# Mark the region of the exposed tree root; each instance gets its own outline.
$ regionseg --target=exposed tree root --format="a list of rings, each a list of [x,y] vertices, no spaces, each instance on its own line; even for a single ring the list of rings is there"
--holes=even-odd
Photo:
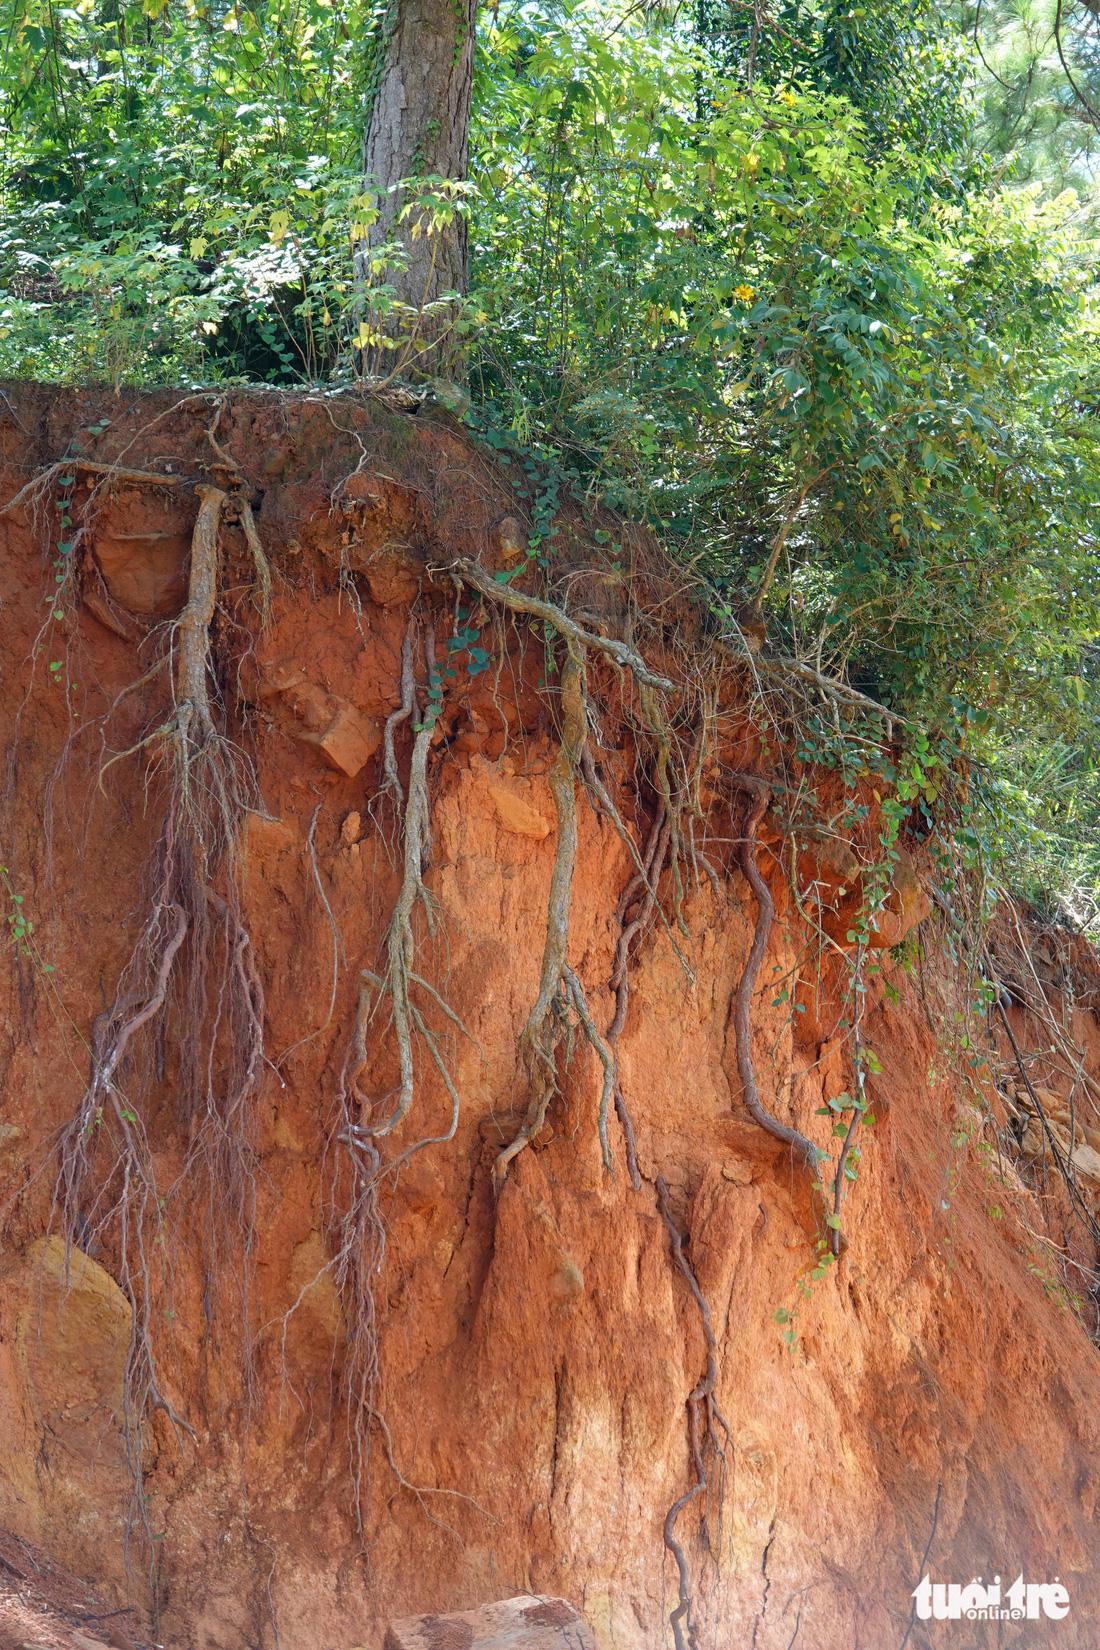
[[[416,636],[415,625],[411,617],[402,645],[400,686],[401,692],[401,705],[387,717],[384,727],[383,742],[383,789],[392,792],[402,804],[404,799],[398,771],[394,740],[396,729],[415,713],[416,707],[413,653]]]
[[[415,912],[422,904],[431,927],[431,908],[422,876],[430,851],[430,807],[426,772],[435,716],[424,710],[414,732],[407,795],[401,787],[394,741],[396,727],[418,714],[414,662],[418,620],[412,613],[402,648],[401,707],[386,720],[383,750],[383,789],[394,793],[403,815],[402,879],[387,933],[385,970],[380,975],[365,967],[360,973],[356,1016],[338,1087],[335,1138],[347,1148],[352,1170],[351,1197],[337,1221],[333,1279],[346,1305],[348,1343],[344,1373],[356,1521],[361,1538],[370,1464],[371,1422],[383,1424],[377,1405],[379,1379],[374,1286],[385,1256],[385,1231],[378,1205],[379,1182],[425,1146],[453,1139],[460,1116],[460,1098],[435,1036],[410,996],[410,985],[422,990],[466,1036],[470,1034],[439,993],[416,970]],[[415,1098],[414,1042],[418,1038],[429,1053],[451,1100],[451,1121],[445,1133],[420,1140],[385,1164],[378,1145],[407,1119]],[[398,1048],[399,1084],[395,1105],[381,1116],[359,1082],[369,1062],[368,1035],[382,998],[388,998]],[[424,631],[429,693],[436,682],[434,628]]]
[[[149,747],[170,777],[168,804],[153,860],[147,916],[114,1002],[93,1024],[90,1078],[77,1112],[62,1134],[56,1198],[69,1247],[117,1216],[120,1234],[119,1282],[133,1305],[133,1335],[126,1372],[125,1415],[137,1520],[145,1515],[140,1493],[142,1421],[153,1407],[187,1430],[164,1394],[153,1345],[154,1298],[164,1279],[149,1233],[162,1237],[163,1219],[143,1117],[126,1092],[135,1048],[152,1031],[162,1033],[174,1000],[185,1028],[180,1047],[180,1122],[190,1139],[183,1179],[203,1208],[209,1274],[225,1274],[224,1226],[242,1252],[242,1322],[249,1323],[248,1275],[255,1214],[253,1120],[264,1071],[264,993],[231,873],[234,844],[248,796],[242,764],[221,728],[211,669],[211,630],[216,613],[220,527],[235,518],[253,559],[261,613],[266,620],[272,582],[242,471],[217,438],[224,401],[206,432],[221,486],[199,486],[187,605],[174,630],[173,711],[161,727],[114,761]],[[623,1131],[629,1180],[641,1187],[634,1130],[620,1079],[619,1046],[628,1015],[631,965],[658,921],[690,974],[677,935],[686,936],[685,881],[705,876],[721,900],[721,880],[696,839],[702,773],[716,744],[717,692],[704,683],[679,717],[660,698],[678,685],[652,669],[633,644],[587,629],[555,602],[524,593],[471,560],[446,568],[454,583],[561,640],[559,743],[549,780],[558,826],[538,990],[518,1043],[528,1090],[523,1124],[493,1162],[493,1190],[501,1193],[510,1165],[543,1128],[574,1040],[581,1032],[602,1066],[597,1125],[603,1165],[614,1173],[608,1130],[612,1102]],[[469,1038],[467,1028],[418,967],[418,945],[433,928],[433,907],[423,879],[431,854],[428,762],[441,699],[432,626],[422,626],[427,690],[416,682],[421,619],[413,609],[401,648],[400,703],[384,722],[381,793],[393,798],[401,820],[398,891],[385,936],[384,958],[359,972],[355,1017],[334,1099],[329,1138],[339,1143],[325,1266],[343,1305],[343,1388],[356,1525],[365,1547],[372,1434],[377,1427],[397,1486],[417,1496],[459,1493],[418,1487],[401,1473],[380,1401],[377,1292],[387,1252],[380,1188],[416,1151],[455,1138],[461,1101],[437,1016]],[[578,845],[577,773],[628,847],[635,868],[618,899],[611,1024],[602,1034],[567,952]],[[706,1341],[706,1369],[686,1399],[691,1483],[664,1517],[663,1543],[677,1565],[678,1601],[669,1618],[676,1650],[699,1650],[689,1563],[676,1529],[685,1509],[714,1491],[720,1511],[732,1439],[717,1402],[718,1347],[709,1312],[658,1176],[657,1201],[675,1265],[692,1294]],[[826,1153],[763,1108],[750,1047],[752,1002],[776,912],[757,860],[757,834],[773,790],[762,777],[727,771],[721,781],[748,799],[737,859],[758,906],[755,928],[730,1013],[745,1110],[819,1182]],[[596,767],[597,717],[587,698],[589,661],[598,656],[614,667],[637,757],[640,805],[651,818],[644,844],[629,829]],[[891,712],[800,661],[759,658],[752,667],[805,685],[789,691],[875,714],[892,734]],[[185,478],[74,459],[44,471],[9,503],[37,507],[46,488],[72,467],[133,484],[172,487]],[[451,1108],[437,1131],[403,1145],[425,1059],[439,1075]],[[396,1090],[379,1095],[364,1074],[391,1024],[399,1066]],[[308,851],[334,934],[333,998],[336,1003],[340,942],[313,852],[315,814]],[[832,1192],[838,1220],[857,1112],[845,1140]],[[398,766],[398,734],[409,723],[409,749]]]
[[[517,1135],[498,1155],[493,1168],[494,1189],[501,1192],[510,1162],[544,1126],[548,1105],[557,1091],[556,1052],[563,1028],[565,1004],[561,993],[568,941],[570,908],[577,844],[575,777],[587,731],[583,653],[575,644],[568,649],[561,671],[562,734],[558,753],[548,779],[558,819],[557,845],[550,886],[547,927],[538,994],[520,1038],[520,1055],[527,1074],[529,1094],[526,1116]]]
[[[655,777],[669,836],[670,862],[672,877],[672,901],[676,924],[681,934],[686,938],[689,932],[683,914],[683,883],[680,868],[682,853],[679,826],[679,810],[673,801],[668,773],[672,742],[671,733],[651,687],[647,684],[640,684],[639,696],[647,725],[656,740]]]
[[[37,512],[42,502],[61,476],[70,471],[101,475],[105,482],[119,482],[134,485],[153,485],[167,488],[181,484],[183,477],[125,468],[113,463],[92,461],[81,457],[73,457],[49,466],[36,475],[5,504],[0,509],[0,517],[23,504]]]
[[[221,526],[236,519],[255,566],[258,604],[266,620],[272,581],[241,469],[217,438],[225,403],[220,401],[206,434],[221,487],[199,486],[187,605],[174,630],[173,708],[164,725],[114,761],[148,748],[169,778],[167,807],[150,870],[151,885],[142,932],[110,1007],[93,1023],[90,1076],[77,1113],[62,1132],[56,1198],[69,1249],[114,1220],[119,1234],[118,1281],[134,1308],[124,1396],[126,1442],[134,1486],[131,1523],[141,1524],[142,1429],[149,1409],[161,1409],[180,1433],[191,1430],[170,1404],[155,1354],[153,1327],[164,1264],[164,1220],[144,1118],[134,1098],[136,1051],[156,1033],[161,1079],[165,1025],[174,1005],[181,1021],[179,1121],[189,1140],[183,1184],[201,1215],[209,1277],[226,1275],[225,1230],[241,1254],[241,1320],[249,1324],[248,1277],[255,1216],[254,1118],[264,1070],[264,991],[235,888],[232,855],[249,788],[242,762],[223,732],[210,664]],[[717,689],[689,667],[685,709],[674,717],[663,697],[681,685],[653,670],[632,642],[599,635],[552,601],[522,592],[473,561],[459,560],[445,571],[495,610],[521,616],[552,641],[561,660],[559,746],[549,778],[558,826],[538,990],[518,1043],[528,1091],[522,1125],[492,1166],[494,1190],[501,1193],[511,1164],[543,1128],[575,1040],[582,1034],[602,1067],[597,1126],[603,1165],[614,1173],[608,1130],[612,1102],[622,1128],[629,1180],[641,1187],[634,1130],[619,1071],[619,1046],[629,1013],[631,965],[659,921],[690,975],[678,936],[686,936],[685,883],[705,876],[721,900],[721,876],[707,858],[701,775],[717,746]],[[331,1219],[324,1267],[343,1303],[342,1387],[356,1524],[365,1549],[373,1435],[377,1431],[397,1487],[418,1497],[462,1494],[418,1485],[403,1474],[381,1403],[378,1321],[387,1238],[380,1199],[383,1183],[417,1152],[456,1137],[461,1099],[439,1019],[470,1035],[417,959],[434,911],[424,879],[431,852],[428,767],[439,704],[434,632],[413,610],[401,648],[400,703],[384,722],[381,794],[393,798],[401,820],[399,884],[381,959],[360,970],[355,1015],[329,1121],[337,1172],[324,1194]],[[717,1403],[718,1347],[710,1314],[658,1175],[655,1194],[675,1265],[698,1311],[706,1346],[706,1369],[686,1398],[690,1485],[664,1516],[663,1541],[677,1568],[677,1603],[669,1619],[676,1650],[699,1650],[683,1514],[721,1505],[733,1441]],[[635,866],[618,900],[610,1025],[602,1034],[567,952],[578,847],[577,773],[626,844]],[[730,1013],[745,1110],[820,1185],[826,1153],[763,1107],[750,1045],[753,997],[775,919],[774,903],[758,864],[757,834],[774,789],[763,777],[727,771],[719,781],[748,799],[736,855],[757,904],[756,924]],[[650,821],[644,843],[626,824],[595,764],[600,722],[587,696],[589,662],[603,660],[617,672],[620,723],[634,738],[639,808]],[[762,678],[781,679],[788,705],[829,700],[840,728],[840,708],[877,717],[889,739],[900,717],[802,660],[750,659],[763,704]],[[185,479],[73,458],[42,472],[3,508],[39,509],[49,487],[76,470],[132,485],[173,488]],[[1093,1236],[1100,1240],[1026,1071],[1003,1007],[997,1005],[1058,1168]],[[414,1130],[417,1085],[425,1070],[437,1072],[447,1099],[436,1132]],[[365,1074],[392,1024],[399,1074],[395,1090],[380,1095]],[[848,1125],[833,1186],[832,1253],[837,1252],[846,1165],[861,1113]],[[308,837],[309,858],[334,935],[331,1017],[338,995],[340,940],[313,853],[316,813]],[[422,634],[427,691],[417,683],[417,652]],[[854,1044],[859,1083],[859,999]],[[285,1324],[316,1278],[283,1317]]]
[[[698,1310],[707,1348],[706,1372],[687,1398],[689,1447],[694,1483],[670,1506],[663,1525],[664,1544],[676,1563],[678,1578],[678,1603],[669,1618],[677,1650],[698,1650],[697,1628],[692,1618],[692,1598],[689,1566],[683,1548],[675,1533],[676,1523],[683,1510],[711,1487],[707,1462],[715,1464],[718,1473],[717,1492],[720,1509],[728,1461],[726,1446],[731,1443],[730,1429],[717,1404],[717,1346],[708,1305],[683,1249],[683,1242],[671,1214],[666,1183],[659,1175],[656,1184],[659,1211],[667,1230],[673,1259],[688,1285]]]
[[[666,812],[662,804],[653,823],[638,870],[627,884],[619,898],[616,914],[620,932],[610,984],[615,998],[615,1012],[607,1034],[607,1041],[614,1058],[614,1093],[616,1108],[625,1135],[628,1172],[633,1186],[637,1189],[641,1186],[633,1124],[622,1091],[618,1065],[618,1045],[625,1023],[629,1001],[629,963],[631,951],[653,926],[657,909],[657,887],[668,848],[670,833]],[[640,895],[642,899],[629,923],[627,917]]]
[[[430,910],[421,874],[430,850],[430,810],[427,787],[427,761],[433,729],[432,719],[425,715],[414,736],[407,795],[404,799],[403,863],[402,880],[387,934],[384,989],[389,998],[399,1053],[400,1077],[397,1102],[388,1116],[369,1120],[370,1137],[376,1142],[393,1132],[407,1117],[414,1100],[413,1032],[415,1012],[409,1002],[409,984],[415,961],[414,913],[419,902]],[[341,1082],[361,1111],[372,1106],[358,1087],[358,1080],[369,1061],[365,1035],[374,1013],[374,976],[365,969],[360,976],[359,1006]],[[402,687],[404,704],[396,719],[403,720],[413,713],[416,695],[412,672],[412,638],[415,634],[415,618],[411,617],[403,649]],[[387,720],[386,782],[401,793],[393,747],[393,719]],[[430,626],[425,635],[429,674],[434,673],[434,631]]]
[[[92,1025],[90,1077],[76,1113],[60,1136],[56,1199],[67,1248],[86,1246],[96,1232],[118,1217],[119,1282],[133,1309],[132,1336],[124,1381],[127,1446],[134,1482],[134,1517],[142,1523],[141,1446],[144,1417],[150,1408],[161,1408],[178,1428],[189,1430],[167,1400],[157,1376],[153,1329],[155,1302],[166,1283],[163,1209],[137,1099],[126,1094],[139,1033],[157,1031],[153,1055],[162,1081],[165,1016],[175,1000],[183,1029],[179,1049],[179,1119],[190,1140],[179,1188],[192,1200],[208,1249],[209,1276],[224,1276],[231,1260],[220,1247],[226,1228],[241,1259],[240,1288],[248,1389],[248,1283],[254,1224],[254,1111],[264,1069],[264,992],[237,896],[232,864],[241,818],[250,800],[237,755],[217,725],[210,689],[211,630],[217,598],[219,523],[228,498],[219,488],[199,487],[200,508],[193,532],[188,600],[174,630],[174,704],[171,718],[137,748],[155,747],[154,764],[170,774],[164,819],[151,865],[148,914],[113,1003]],[[213,886],[220,869],[228,863],[224,893]]]
[[[772,658],[759,658],[756,662],[757,668],[767,673],[797,679],[811,684],[836,705],[861,710],[880,719],[883,723],[885,738],[892,741],[895,726],[899,724],[914,727],[920,725],[884,706],[843,682],[827,676],[803,660],[782,657]]]
[[[520,592],[511,585],[499,581],[478,563],[461,558],[452,564],[449,571],[486,597],[510,609],[544,621],[576,648],[602,652],[620,666],[629,669],[639,684],[670,692],[674,691],[676,684],[669,679],[651,672],[640,655],[625,642],[586,630],[555,604]]]
[[[620,837],[626,846],[640,876],[640,881],[631,882],[631,899],[636,890],[644,885],[653,896],[651,914],[662,923],[687,978],[694,979],[692,966],[680,947],[676,934],[656,899],[655,887],[651,881],[651,868],[647,868],[613,801],[598,775],[589,742],[582,749],[581,768],[590,796],[612,821]],[[664,862],[663,855],[653,876],[658,879]]]
[[[1011,1047],[1015,1062],[1043,1131],[1044,1142],[1049,1148],[1058,1171],[1065,1184],[1073,1206],[1100,1250],[1100,1227],[1085,1203],[1078,1188],[1071,1161],[1062,1151],[1034,1086],[1001,998],[1001,990],[990,961],[990,971],[996,986],[996,1007]]]
[[[354,1511],[359,1539],[365,1535],[364,1511],[369,1483],[371,1419],[376,1410],[379,1376],[374,1280],[380,1272],[385,1257],[385,1230],[377,1204],[380,1155],[366,1123],[360,1123],[346,1087],[343,1083],[338,1098],[339,1107],[337,1140],[347,1148],[352,1174],[351,1194],[339,1220],[336,1248],[331,1267],[334,1284],[345,1306],[346,1340],[343,1374],[344,1405],[347,1424]]]
[[[600,1140],[604,1166],[611,1170],[613,1161],[605,1126],[611,1097],[623,1129],[630,1183],[640,1186],[633,1126],[618,1077],[617,1044],[625,1019],[627,996],[625,951],[617,959],[612,985],[616,993],[616,1012],[606,1040],[599,1036],[574,974],[563,995],[570,902],[577,842],[575,777],[579,766],[594,800],[603,807],[630,848],[647,894],[644,921],[631,927],[626,946],[660,909],[649,878],[658,879],[669,839],[673,846],[673,906],[678,925],[684,934],[677,806],[672,798],[667,771],[672,738],[656,692],[674,690],[674,682],[651,671],[640,654],[626,643],[582,628],[557,604],[526,594],[493,577],[480,564],[464,559],[451,565],[451,574],[501,606],[543,621],[565,641],[568,652],[562,670],[562,742],[549,779],[558,819],[558,833],[539,992],[519,1044],[530,1092],[526,1115],[517,1136],[498,1154],[493,1173],[495,1190],[501,1191],[511,1161],[543,1127],[549,1103],[557,1091],[556,1056],[568,1006],[573,1005],[586,1036],[603,1064],[605,1073],[599,1113]],[[664,841],[655,874],[651,862],[643,866],[612,799],[599,778],[587,743],[588,715],[585,693],[586,649],[601,653],[631,672],[637,684],[646,726],[657,744],[656,783],[663,799]]]
[[[598,1133],[604,1167],[611,1171],[613,1159],[608,1140],[607,1129],[608,1114],[616,1083],[616,1062],[614,1053],[600,1035],[592,1016],[580,980],[567,964],[563,964],[562,973],[568,997],[589,1042],[596,1052],[604,1071],[598,1114]],[[632,1149],[632,1128],[628,1141],[628,1163],[632,1163],[631,1182],[636,1185],[636,1161]]]
[[[757,900],[758,912],[753,939],[734,1000],[733,1013],[737,1067],[746,1108],[760,1127],[789,1147],[814,1180],[818,1180],[823,1152],[798,1131],[783,1124],[766,1110],[760,1101],[751,1050],[751,1005],[757,977],[765,954],[774,918],[774,901],[756,863],[756,834],[771,799],[771,788],[765,780],[756,776],[727,772],[722,776],[727,783],[750,796],[739,848],[739,861],[743,874]]]
[[[846,1131],[843,1136],[833,1184],[833,1218],[829,1233],[829,1248],[832,1255],[837,1258],[841,1252],[842,1238],[840,1223],[849,1159],[864,1113],[864,1083],[861,1036],[863,1000],[863,981],[864,943],[860,941],[852,977],[853,1008],[852,1017],[852,1060],[854,1077],[855,1101]]]
[[[219,403],[212,423],[205,434],[216,455],[216,463],[211,467],[224,474],[230,494],[228,502],[238,519],[256,570],[259,587],[259,600],[261,627],[265,627],[269,618],[272,584],[271,570],[256,527],[246,482],[236,462],[218,442],[215,436],[226,404],[223,399]]]

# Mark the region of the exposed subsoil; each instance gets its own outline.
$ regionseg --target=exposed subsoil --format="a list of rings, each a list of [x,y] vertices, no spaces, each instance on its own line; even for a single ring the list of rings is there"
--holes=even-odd
[[[844,1205],[846,1249],[803,1300],[798,1284],[813,1256],[816,1208],[793,1155],[752,1120],[742,1102],[731,1010],[759,913],[738,861],[745,798],[722,773],[773,771],[753,716],[751,677],[730,666],[707,680],[714,735],[700,781],[697,840],[715,874],[685,861],[681,928],[671,872],[631,967],[619,1056],[641,1184],[631,1185],[623,1123],[610,1109],[609,1172],[598,1135],[603,1066],[581,1030],[558,1053],[559,1092],[496,1195],[492,1170],[528,1106],[529,1073],[518,1052],[539,987],[559,819],[550,785],[562,738],[561,648],[552,657],[540,622],[502,612],[445,570],[464,558],[502,572],[523,555],[532,485],[440,414],[379,404],[234,392],[210,429],[219,398],[8,388],[0,403],[0,744],[5,752],[1,858],[32,934],[4,950],[0,1025],[0,1642],[78,1645],[80,1609],[133,1609],[124,1632],[181,1650],[378,1650],[386,1620],[517,1593],[569,1598],[615,1650],[671,1645],[678,1578],[661,1530],[691,1484],[686,1403],[708,1359],[698,1309],[657,1206],[658,1177],[708,1309],[717,1346],[715,1397],[730,1431],[725,1475],[681,1512],[699,1650],[919,1650],[935,1645],[1095,1649],[1100,1642],[1100,1374],[1086,1281],[1078,1312],[1065,1281],[1093,1259],[1051,1164],[1021,1157],[1007,1129],[1006,1079],[1013,1070],[996,1022],[976,1064],[957,1047],[962,956],[929,897],[932,874],[911,842],[879,932],[860,1032],[882,1070],[867,1079],[877,1118]],[[157,1195],[146,1211],[151,1308],[126,1290],[111,1116],[91,1118],[95,1154],[68,1257],[56,1195],[58,1134],[79,1110],[95,1022],[113,1003],[142,930],[170,789],[171,670],[157,668],[188,595],[198,485],[223,489],[217,607],[210,627],[214,710],[251,775],[233,864],[260,981],[265,1062],[240,1120],[242,1147],[230,1213],[199,1189],[194,1149],[201,1125],[181,1051],[226,999],[216,966],[204,998],[169,993],[119,1067],[123,1105],[143,1132]],[[346,1281],[329,1264],[354,1156],[338,1133],[361,968],[378,973],[401,884],[402,814],[385,788],[385,723],[402,705],[402,649],[412,637],[414,713],[392,729],[402,790],[431,703],[430,669],[441,675],[427,763],[432,933],[422,906],[415,971],[439,994],[416,998],[461,1105],[452,1137],[418,1151],[380,1183],[383,1233],[369,1282],[376,1315],[377,1381],[364,1412],[351,1374],[360,1318]],[[835,1153],[829,1120],[816,1114],[850,1087],[849,931],[860,870],[849,849],[804,839],[793,854],[770,813],[760,827],[759,867],[777,908],[752,1007],[752,1051],[763,1105],[781,1121]],[[701,623],[640,532],[613,534],[622,552],[599,553],[580,509],[564,509],[550,567],[555,599],[590,633],[622,637],[632,594],[638,603],[633,641],[677,685],[670,699],[689,746],[699,687],[688,687]],[[578,786],[568,958],[601,1036],[612,1026],[618,913],[636,866],[612,819]],[[596,658],[590,670],[599,774],[634,840],[650,839],[661,802],[628,677]],[[1062,1579],[1072,1597],[1060,1622],[912,1622],[911,1592],[925,1566],[937,1581]],[[1095,960],[1078,941],[1030,935],[1048,1003],[1100,1082]],[[423,1037],[410,1115],[381,1143],[386,1162],[428,1137],[445,1137],[453,1096]],[[387,1001],[368,1025],[361,1085],[379,1111],[392,1106],[402,1075]],[[149,1321],[159,1404],[127,1416],[134,1323]],[[1013,992],[1009,1020],[1028,1057],[1051,1040]],[[270,620],[262,625],[246,503],[271,570]],[[1030,1071],[1056,1101],[1073,1085],[1053,1053]],[[212,1092],[221,1094],[230,1058],[220,1029],[209,1057]],[[824,815],[842,800],[836,776],[818,782]],[[796,1313],[797,1345],[784,1345],[779,1311]]]

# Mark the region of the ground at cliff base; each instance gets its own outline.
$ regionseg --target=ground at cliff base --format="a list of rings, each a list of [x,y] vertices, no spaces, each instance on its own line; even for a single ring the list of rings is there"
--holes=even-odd
[[[39,1549],[6,1532],[0,1530],[0,1650],[149,1650],[149,1645],[129,1610],[115,1608],[97,1597],[92,1585],[57,1565]]]

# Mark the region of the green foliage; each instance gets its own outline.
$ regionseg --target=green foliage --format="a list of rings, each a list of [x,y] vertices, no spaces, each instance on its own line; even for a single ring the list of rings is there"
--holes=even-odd
[[[766,23],[758,10],[741,0],[697,0],[693,36],[715,75],[752,87],[757,78],[770,85],[804,81],[843,97],[858,112],[876,151],[887,151],[901,143],[952,161],[963,148],[970,128],[971,110],[963,94],[968,60],[962,37],[945,25],[941,10],[925,1],[901,8],[890,0],[809,0],[788,0],[775,7]]]
[[[6,914],[10,943],[18,957],[30,959],[42,974],[53,974],[55,965],[43,962],[38,954],[37,943],[34,937],[35,922],[27,915],[24,905],[24,896],[16,891],[9,867],[0,865],[0,889],[6,897],[8,909]]]
[[[1071,186],[1091,195],[1095,174],[1096,126],[1092,117],[1100,108],[1100,40],[1095,9],[1080,0],[964,0],[958,10],[959,23],[976,48],[976,142],[996,160],[998,168],[1019,181],[1039,181],[1057,191]]]
[[[361,4],[338,10],[326,0],[265,0],[261,5],[125,5],[116,0],[88,0],[60,11],[48,0],[11,0],[3,5],[7,68],[0,103],[8,150],[0,204],[0,374],[68,380],[150,383],[235,376],[286,383],[355,375],[385,359],[387,370],[411,356],[408,341],[420,319],[398,305],[391,280],[398,252],[363,245],[377,210],[356,165],[363,100],[384,12]],[[424,177],[402,212],[426,235],[434,234],[464,208],[463,184]]]
[[[1088,258],[1072,231],[1073,201],[1010,191],[943,199],[926,158],[901,148],[876,159],[854,108],[813,88],[713,85],[705,119],[695,118],[698,58],[642,33],[604,38],[579,11],[559,27],[523,12],[531,30],[491,31],[487,47],[512,67],[484,89],[478,120],[491,207],[475,220],[478,299],[489,316],[473,379],[480,397],[572,458],[591,492],[652,522],[707,578],[720,619],[760,583],[775,539],[787,530],[770,612],[789,649],[853,672],[858,685],[926,721],[970,733],[995,718],[1085,717],[1079,649],[1096,625],[1090,506],[1096,490],[1095,441],[1080,399],[1094,369],[1095,313],[1087,288]]]
[[[480,23],[472,135],[473,183],[423,178],[407,208],[425,235],[469,214],[472,294],[464,309],[471,427],[520,467],[534,517],[528,555],[548,560],[562,487],[647,520],[703,587],[714,626],[736,642],[746,603],[757,597],[774,646],[890,705],[907,731],[905,757],[879,774],[886,803],[923,832],[941,818],[971,833],[970,852],[1025,855],[1028,880],[1068,879],[1079,905],[1099,886],[1095,639],[1100,631],[1096,560],[1098,331],[1087,199],[1021,188],[974,157],[993,132],[988,75],[972,101],[965,73],[987,73],[941,12],[892,0],[780,6],[770,21],[733,0],[701,0],[690,17],[590,0],[534,0],[486,11]],[[184,4],[1,0],[7,47],[0,107],[8,149],[0,202],[0,372],[64,380],[341,382],[414,369],[420,315],[398,304],[392,279],[398,250],[365,247],[378,202],[357,172],[361,130],[377,79],[387,9],[363,0],[263,0]],[[1033,110],[1043,14],[992,10],[978,33],[1004,70],[1014,50]],[[805,734],[816,759],[864,766],[846,727],[826,716]],[[1089,66],[1084,17],[1066,12],[1071,65]],[[1051,79],[1044,93],[1061,133],[1065,106]],[[1038,157],[1036,176],[1068,176],[1073,167]]]

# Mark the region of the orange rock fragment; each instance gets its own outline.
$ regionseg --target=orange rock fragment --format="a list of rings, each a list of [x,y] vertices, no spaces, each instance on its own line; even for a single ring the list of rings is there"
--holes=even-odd
[[[501,824],[505,830],[540,841],[550,834],[551,826],[536,809],[517,794],[502,787],[492,786],[489,793]]]

